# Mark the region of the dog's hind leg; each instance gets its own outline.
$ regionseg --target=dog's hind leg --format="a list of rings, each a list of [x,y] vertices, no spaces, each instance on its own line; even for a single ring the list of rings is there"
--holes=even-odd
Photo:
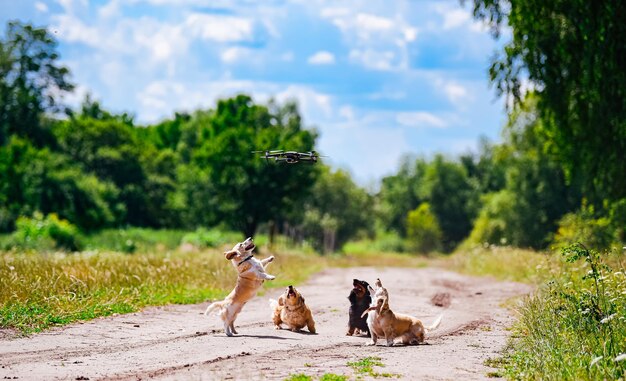
[[[311,317],[307,322],[307,327],[310,333],[316,333],[315,324],[313,319]]]

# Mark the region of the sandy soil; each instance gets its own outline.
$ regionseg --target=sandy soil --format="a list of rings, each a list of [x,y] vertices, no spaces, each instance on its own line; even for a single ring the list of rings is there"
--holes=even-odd
[[[316,335],[273,329],[270,318],[269,297],[276,298],[284,290],[278,289],[254,299],[246,305],[236,322],[239,335],[231,338],[224,335],[220,319],[216,316],[205,317],[203,313],[208,303],[150,308],[138,313],[103,318],[48,331],[25,338],[15,338],[5,331],[0,336],[0,379],[41,380],[147,380],[220,380],[283,379],[292,374],[303,373],[316,377],[325,373],[346,374],[353,379],[357,376],[347,363],[369,356],[379,357],[385,367],[376,367],[375,371],[395,374],[404,379],[451,380],[485,379],[492,369],[484,365],[484,360],[495,356],[505,346],[513,317],[500,305],[509,298],[530,292],[527,285],[465,276],[439,269],[366,268],[329,269],[313,277],[311,281],[298,288],[312,310],[318,331]],[[380,340],[377,347],[366,347],[367,337],[346,337],[349,303],[347,299],[354,277],[372,282],[379,276],[390,293],[391,308],[395,311],[414,315],[428,325],[440,314],[444,316],[440,327],[427,337],[427,345],[386,347]]]

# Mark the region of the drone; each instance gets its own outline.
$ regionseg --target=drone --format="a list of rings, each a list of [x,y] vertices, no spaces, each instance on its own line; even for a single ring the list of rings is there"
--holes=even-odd
[[[252,151],[252,153],[264,153],[264,155],[259,157],[267,159],[265,160],[268,161],[273,158],[275,162],[285,162],[289,164],[292,164],[300,162],[316,163],[321,156],[315,151],[303,152],[290,151],[278,150],[268,150],[264,151]]]

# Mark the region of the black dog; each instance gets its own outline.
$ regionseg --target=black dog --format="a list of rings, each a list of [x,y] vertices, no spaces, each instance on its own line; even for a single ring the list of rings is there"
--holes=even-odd
[[[350,302],[349,315],[349,328],[347,333],[348,337],[354,334],[365,333],[370,337],[369,329],[367,323],[367,317],[361,317],[362,313],[371,305],[371,296],[369,290],[369,284],[365,281],[354,279],[353,282],[353,288],[348,298]]]

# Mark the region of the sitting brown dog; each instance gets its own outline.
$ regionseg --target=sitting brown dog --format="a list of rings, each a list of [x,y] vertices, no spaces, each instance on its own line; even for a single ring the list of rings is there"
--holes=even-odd
[[[377,279],[376,284],[377,288],[371,306],[364,312],[362,316],[368,315],[367,321],[372,340],[366,345],[376,345],[378,337],[385,337],[388,346],[393,346],[395,338],[401,338],[402,343],[406,345],[415,345],[424,342],[426,333],[435,329],[439,326],[442,317],[440,315],[432,325],[425,327],[420,320],[409,315],[394,313],[389,306],[389,298],[388,291],[382,285],[381,279]]]
[[[310,309],[305,305],[305,300],[302,296],[291,284],[279,298],[278,301],[270,299],[270,305],[273,310],[273,320],[276,329],[281,329],[282,323],[286,324],[291,331],[299,331],[306,325],[310,333],[315,333],[315,324]]]

